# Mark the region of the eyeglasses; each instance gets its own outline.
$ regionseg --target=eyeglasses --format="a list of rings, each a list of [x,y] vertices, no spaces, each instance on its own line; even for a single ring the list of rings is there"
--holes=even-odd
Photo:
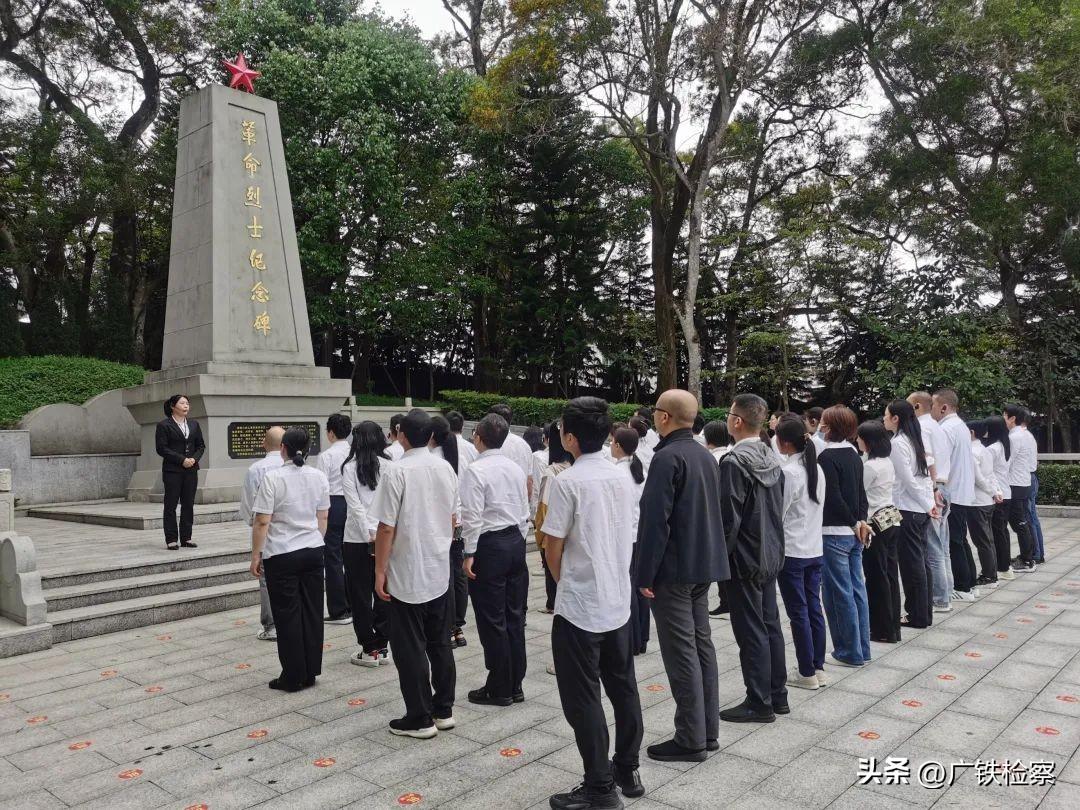
[[[659,408],[658,407],[653,409],[655,414],[657,412],[666,414],[670,417],[672,416],[671,412],[665,409]]]
[[[728,418],[734,417],[739,419],[742,421],[747,422],[746,418],[739,414],[733,411],[729,411]]]

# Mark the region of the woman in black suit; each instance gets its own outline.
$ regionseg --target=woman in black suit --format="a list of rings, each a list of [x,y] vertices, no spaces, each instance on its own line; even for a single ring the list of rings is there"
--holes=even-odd
[[[165,418],[156,426],[156,451],[162,458],[162,476],[164,487],[164,520],[163,525],[167,549],[176,550],[180,547],[196,548],[197,544],[191,541],[193,522],[193,507],[198,479],[198,463],[206,449],[200,426],[195,420],[186,418],[191,406],[185,395],[177,394],[170,397],[164,404]],[[176,519],[176,509],[178,502],[180,506],[179,531]]]

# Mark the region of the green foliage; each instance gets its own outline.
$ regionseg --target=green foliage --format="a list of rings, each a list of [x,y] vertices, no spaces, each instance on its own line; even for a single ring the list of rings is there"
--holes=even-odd
[[[43,405],[62,402],[80,405],[89,399],[107,390],[141,384],[144,370],[140,367],[91,358],[67,356],[25,357],[0,358],[0,426],[11,426],[30,411]]]
[[[357,406],[388,407],[397,407],[404,410],[404,398],[386,395],[364,394],[357,394],[353,398]],[[418,399],[413,399],[413,407],[428,408],[437,408],[445,410],[451,410],[445,401]]]
[[[1047,463],[1039,465],[1037,472],[1039,480],[1039,489],[1038,502],[1043,504],[1080,506],[1080,464],[1065,464]]]
[[[509,405],[513,412],[514,423],[520,425],[541,425],[558,419],[567,400],[526,397],[507,397],[500,394],[458,390],[440,391],[441,398],[446,401],[446,410],[458,410],[466,419],[477,420],[487,414],[492,406],[501,403]],[[613,421],[627,422],[642,405],[631,403],[610,403],[609,409]],[[726,418],[727,408],[704,408],[701,412],[708,421]]]

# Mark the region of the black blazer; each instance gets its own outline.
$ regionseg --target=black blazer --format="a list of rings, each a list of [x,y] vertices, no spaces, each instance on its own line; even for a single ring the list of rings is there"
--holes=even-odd
[[[715,459],[704,446],[695,441],[689,427],[672,432],[657,445],[641,497],[636,554],[638,553],[637,586],[650,588],[660,584],[701,584],[730,579],[730,574],[722,514],[719,466]]]
[[[162,467],[163,474],[169,472],[181,472],[186,471],[183,465],[184,458],[195,458],[196,464],[189,470],[198,470],[198,463],[205,451],[205,442],[198,422],[190,418],[187,421],[190,433],[186,439],[179,427],[170,416],[157,423],[155,441],[157,454],[163,458]]]

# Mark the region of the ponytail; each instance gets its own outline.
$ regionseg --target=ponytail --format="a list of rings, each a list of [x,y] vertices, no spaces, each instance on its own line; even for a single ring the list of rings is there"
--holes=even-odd
[[[450,428],[449,422],[443,416],[437,415],[432,417],[432,425],[433,429],[432,436],[437,446],[441,448],[444,459],[449,463],[456,475],[459,471],[459,456],[457,438]]]
[[[286,450],[294,465],[302,468],[305,464],[305,455],[310,443],[309,435],[305,429],[298,427],[292,427],[287,430],[282,440],[282,445]]]
[[[809,496],[814,503],[818,503],[817,489],[818,477],[817,451],[816,446],[807,433],[805,425],[802,420],[796,417],[787,417],[781,419],[776,426],[775,435],[778,441],[791,445],[801,454],[807,477],[807,487]]]
[[[631,457],[630,466],[630,471],[633,479],[636,484],[642,484],[645,478],[643,468],[643,464],[636,454]]]
[[[642,461],[635,455],[640,439],[638,431],[627,427],[623,427],[614,431],[612,439],[630,459],[630,471],[635,484],[641,484],[645,479]]]

